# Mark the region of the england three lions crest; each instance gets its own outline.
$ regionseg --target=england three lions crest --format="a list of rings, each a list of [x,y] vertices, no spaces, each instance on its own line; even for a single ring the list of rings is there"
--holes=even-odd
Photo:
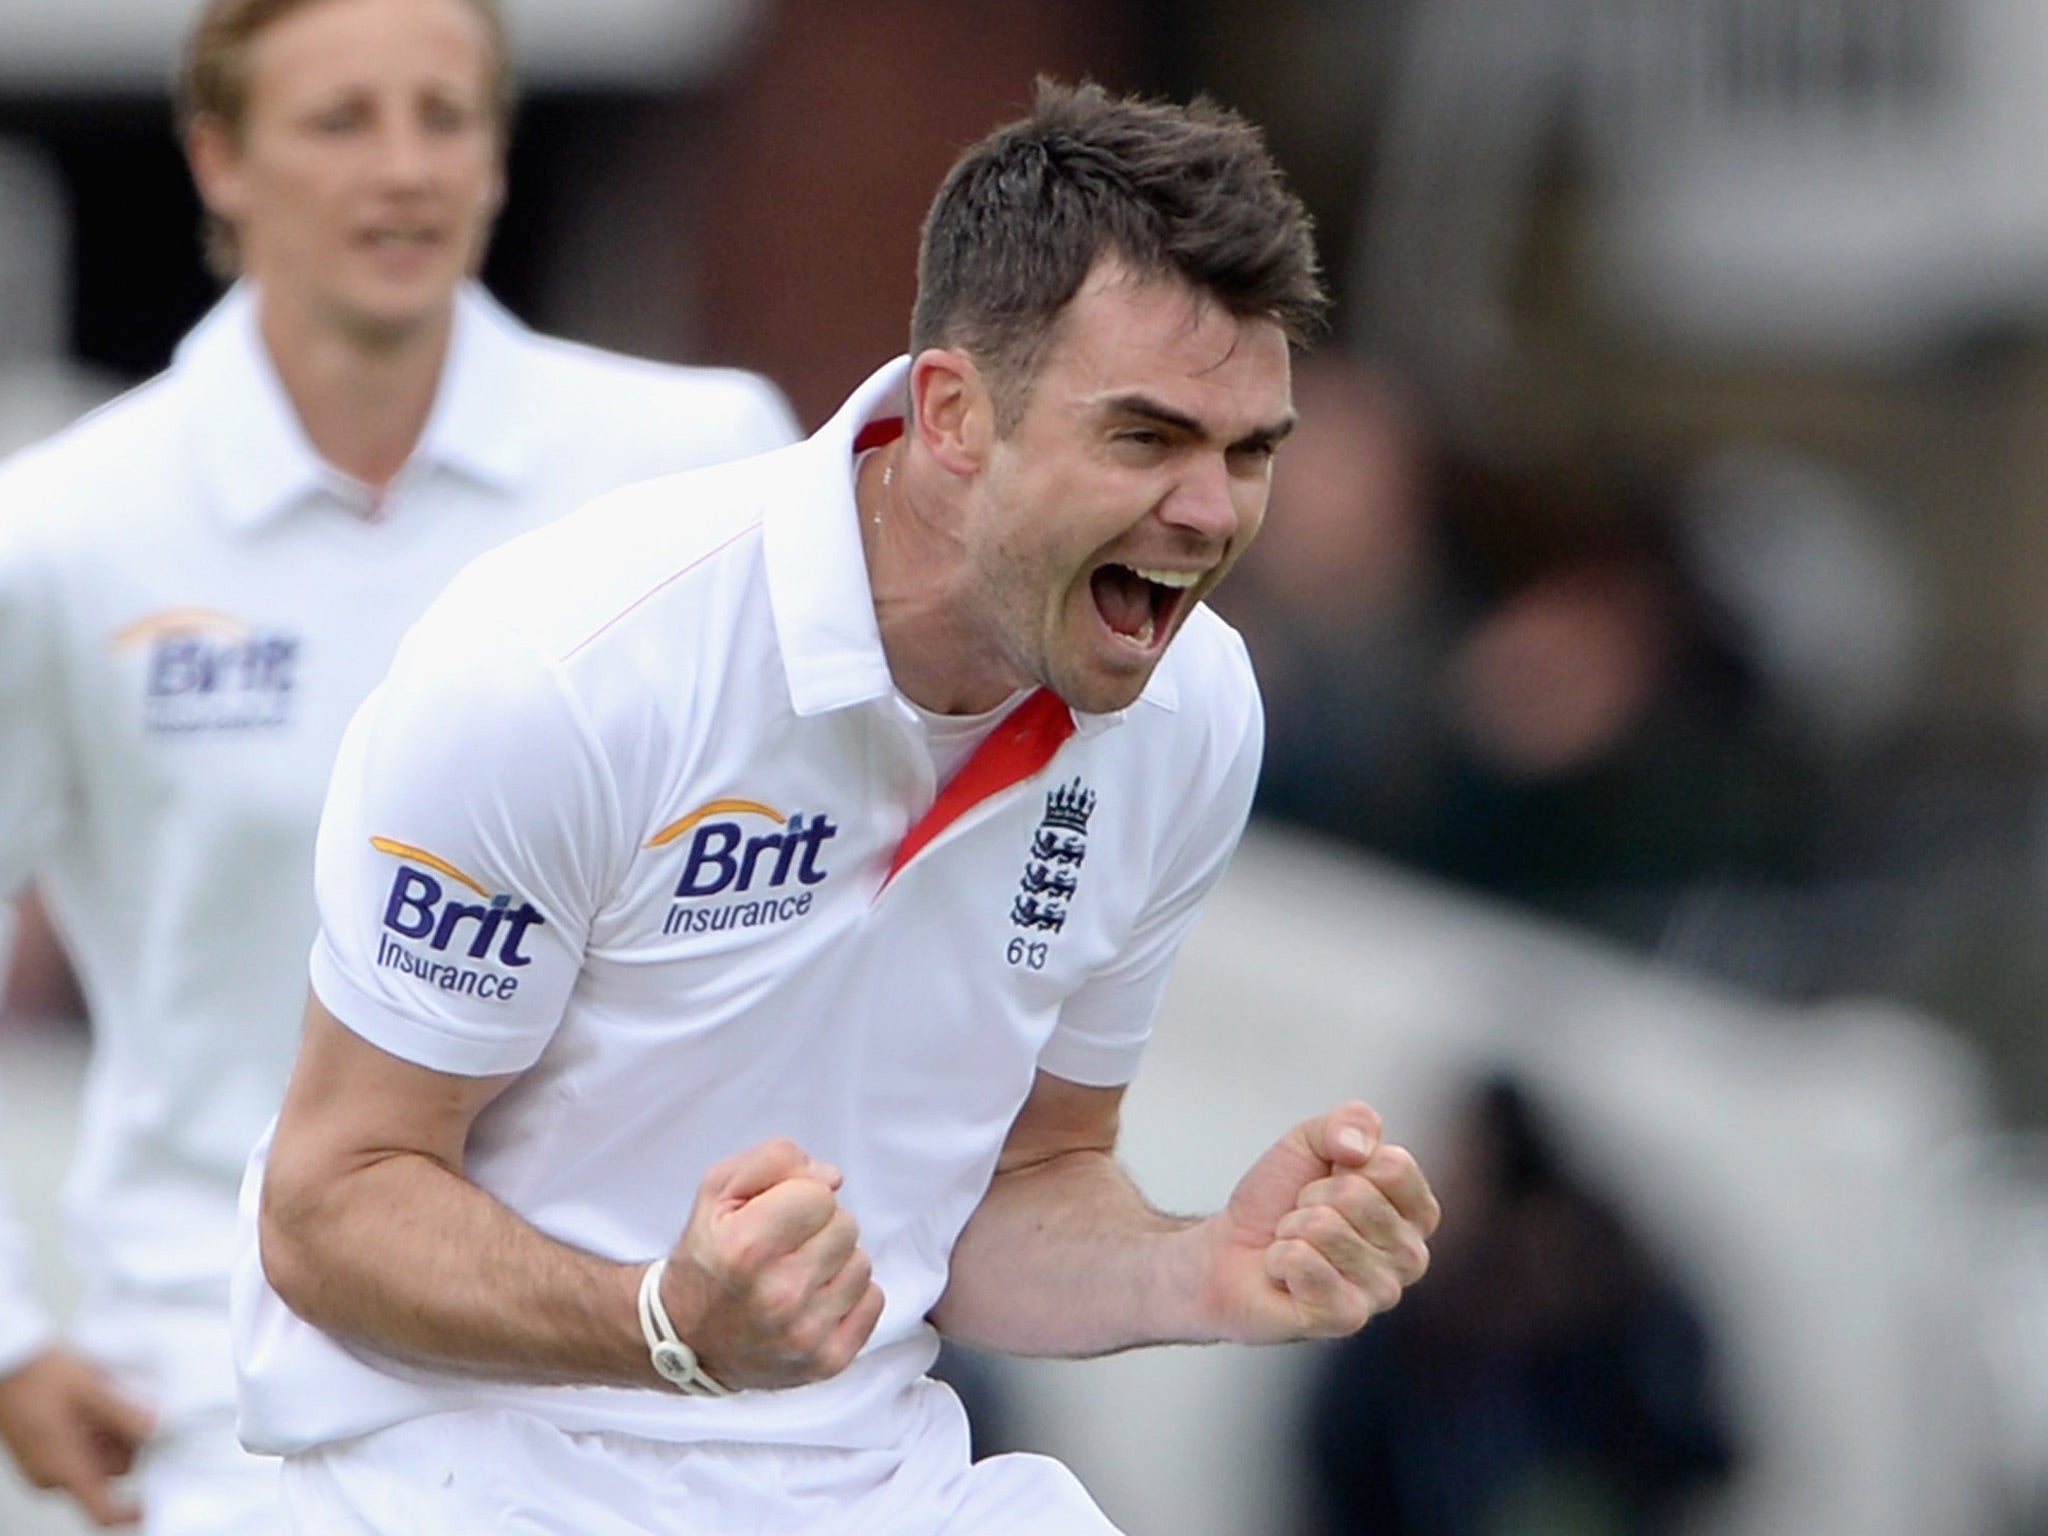
[[[1056,933],[1064,927],[1070,903],[1078,888],[1079,870],[1086,857],[1088,824],[1097,797],[1077,778],[1047,794],[1045,812],[1035,832],[1010,916],[1013,926],[1026,932]]]

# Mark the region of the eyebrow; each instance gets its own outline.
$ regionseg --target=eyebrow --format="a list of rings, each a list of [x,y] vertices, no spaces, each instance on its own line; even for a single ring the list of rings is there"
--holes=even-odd
[[[1202,441],[1211,441],[1213,435],[1200,420],[1142,394],[1129,394],[1113,397],[1104,403],[1105,413],[1115,417],[1151,421]],[[1253,429],[1227,446],[1234,449],[1276,446],[1293,431],[1298,421],[1297,414],[1290,411],[1283,419],[1270,425]]]

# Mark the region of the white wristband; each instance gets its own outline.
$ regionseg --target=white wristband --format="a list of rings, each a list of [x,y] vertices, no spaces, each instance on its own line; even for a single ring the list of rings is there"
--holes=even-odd
[[[696,1396],[724,1397],[733,1395],[733,1390],[718,1382],[704,1370],[694,1350],[675,1334],[660,1297],[660,1287],[668,1262],[666,1258],[653,1261],[644,1272],[638,1291],[638,1308],[641,1327],[654,1370],[684,1394]]]

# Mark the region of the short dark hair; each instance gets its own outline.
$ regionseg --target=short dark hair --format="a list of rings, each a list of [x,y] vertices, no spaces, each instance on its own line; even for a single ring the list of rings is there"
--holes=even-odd
[[[173,90],[176,127],[183,139],[202,118],[216,121],[239,143],[245,123],[250,91],[250,54],[259,35],[316,0],[204,0],[186,34]],[[517,102],[511,44],[501,0],[464,0],[485,26],[491,49],[492,86],[490,101],[502,146]],[[239,273],[239,252],[233,229],[209,211],[203,215],[202,239],[208,266],[219,278],[229,282]]]
[[[1320,332],[1328,306],[1306,208],[1286,185],[1257,128],[1235,112],[1201,96],[1186,104],[1111,94],[1091,81],[1071,87],[1040,77],[1030,115],[1001,127],[960,156],[940,187],[923,226],[910,347],[959,346],[989,373],[1001,430],[1013,426],[1063,310],[1101,257],[1114,254],[1142,277],[1178,278],[1205,292],[1236,316],[1271,318],[1299,345]]]

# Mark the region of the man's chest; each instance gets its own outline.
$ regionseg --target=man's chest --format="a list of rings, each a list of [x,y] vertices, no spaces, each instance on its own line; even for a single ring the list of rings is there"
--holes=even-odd
[[[940,813],[945,824],[932,830],[939,797],[915,740],[873,729],[801,749],[787,738],[731,766],[711,761],[661,807],[631,852],[626,875],[597,924],[585,963],[585,985],[658,991],[704,1027],[758,1012],[764,996],[837,996],[911,1017],[965,1010],[1033,1035],[1050,1030],[1061,1002],[1114,958],[1142,908],[1151,861],[1142,851],[1145,831],[1110,767],[1076,743],[1040,769]]]

